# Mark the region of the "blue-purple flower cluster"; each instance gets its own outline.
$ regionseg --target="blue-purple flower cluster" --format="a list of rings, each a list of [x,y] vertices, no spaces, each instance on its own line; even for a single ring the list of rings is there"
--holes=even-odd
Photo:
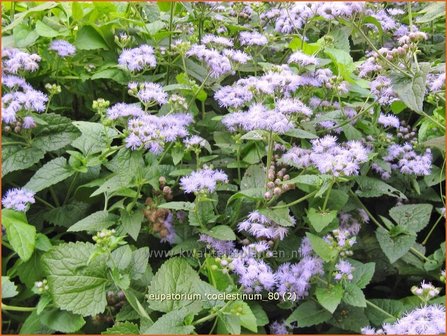
[[[221,240],[211,237],[205,234],[200,234],[199,237],[199,241],[200,241],[206,244],[206,247],[210,250],[214,250],[215,253],[219,256],[227,255],[231,255],[234,251],[235,249],[235,245],[233,241],[229,241]]]
[[[384,335],[434,335],[445,334],[446,330],[446,317],[445,306],[436,304],[432,305],[426,305],[415,309],[405,313],[403,317],[399,318],[395,323],[386,323],[381,326],[381,328],[377,329],[370,327],[365,327],[361,329],[362,334],[373,335],[381,334]]]
[[[330,174],[336,176],[348,176],[357,175],[362,164],[368,161],[369,150],[359,141],[351,141],[341,144],[337,144],[337,138],[333,136],[328,135],[322,138],[311,141],[312,145],[312,149],[307,149],[299,147],[293,147],[283,155],[281,160],[287,164],[301,169],[306,168],[316,168],[321,174]]]
[[[130,49],[124,49],[120,55],[118,59],[119,65],[128,70],[132,72],[136,72],[153,68],[155,68],[156,64],[157,64],[153,48],[148,45],[144,44],[138,47]]]
[[[228,183],[228,177],[223,171],[219,170],[214,170],[206,167],[206,168],[196,171],[192,172],[190,175],[182,177],[180,181],[181,188],[187,193],[213,193],[219,183]]]
[[[432,160],[431,150],[428,147],[422,155],[417,154],[413,146],[409,143],[406,143],[402,145],[397,144],[393,144],[388,147],[388,153],[383,159],[391,164],[391,169],[399,172],[403,174],[414,175],[419,176],[430,175],[431,172]]]
[[[126,147],[135,150],[140,148],[144,148],[155,154],[160,154],[163,150],[166,143],[169,143],[185,137],[189,134],[187,127],[192,123],[193,119],[191,115],[178,113],[162,116],[157,116],[145,114],[129,120],[127,130],[129,134],[125,140]]]
[[[35,193],[29,190],[23,188],[19,189],[20,188],[15,188],[7,191],[5,195],[2,199],[2,204],[4,208],[11,209],[18,211],[25,212],[28,208],[29,204],[35,204]]]
[[[288,228],[280,225],[274,222],[268,218],[257,211],[252,211],[248,216],[246,220],[239,223],[238,226],[238,230],[241,232],[247,232],[252,236],[256,238],[277,240],[283,240],[288,232]],[[295,219],[289,215],[289,221],[295,224]]]
[[[50,44],[50,45],[48,49],[54,51],[61,57],[66,57],[74,55],[76,53],[76,49],[74,45],[73,45],[67,41],[63,40],[53,40]]]

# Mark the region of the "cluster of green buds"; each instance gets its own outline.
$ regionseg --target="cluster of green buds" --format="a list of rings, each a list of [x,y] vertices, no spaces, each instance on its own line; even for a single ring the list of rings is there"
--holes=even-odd
[[[84,67],[85,70],[89,73],[93,72],[96,68],[96,66],[94,64],[90,63],[91,64],[86,64]]]
[[[61,93],[61,87],[60,85],[47,83],[45,86],[45,88],[51,96]]]
[[[191,43],[187,41],[177,41],[173,43],[172,48],[173,51],[181,55],[185,55],[187,51],[191,48]]]
[[[348,231],[344,230],[335,229],[325,238],[327,242],[331,245],[331,248],[337,250],[340,257],[349,257],[353,255],[352,247],[356,242],[356,237],[352,237]]]
[[[133,40],[133,37],[126,34],[127,33],[122,32],[117,35],[114,36],[114,40],[117,45],[122,49],[123,49],[129,45]]]
[[[444,283],[446,283],[446,271],[444,270],[441,271],[440,281]]]
[[[423,280],[420,287],[414,286],[411,288],[411,292],[416,296],[422,301],[426,303],[440,294],[441,288],[434,287],[431,283],[425,283]]]
[[[231,265],[230,265],[233,259],[228,256],[224,255],[223,256],[217,257],[214,259],[216,263],[217,264],[212,265],[211,268],[213,270],[218,270],[218,269],[223,273],[229,273],[229,272],[231,269]]]
[[[115,228],[110,230],[108,229],[104,229],[98,232],[97,233],[97,234],[92,237],[93,241],[95,241],[96,245],[103,251],[111,251],[117,247],[118,246],[123,244],[123,238],[125,237],[119,237],[115,236],[116,232]]]
[[[93,101],[92,106],[92,108],[95,112],[99,114],[101,118],[101,120],[104,119],[107,108],[110,106],[110,101],[106,100],[102,98],[98,98],[98,99]]]
[[[49,289],[48,283],[46,279],[44,279],[40,281],[36,281],[34,285],[35,289],[38,294],[43,294],[43,293],[48,291]]]
[[[188,104],[185,98],[177,94],[172,94],[174,95],[171,95],[168,101],[169,105],[171,106],[171,110],[174,111],[179,112],[184,111],[185,113],[188,109]]]

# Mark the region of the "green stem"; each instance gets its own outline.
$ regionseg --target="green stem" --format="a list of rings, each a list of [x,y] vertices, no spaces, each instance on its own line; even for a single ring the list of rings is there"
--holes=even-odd
[[[192,98],[190,100],[188,104],[188,109],[199,93],[203,88],[205,84],[209,77],[210,77],[211,73],[209,72],[204,79],[202,83],[198,89],[194,94]],[[204,119],[204,113],[202,113],[202,119]]]
[[[79,172],[76,172],[73,177],[71,181],[65,198],[63,204],[66,204],[70,197],[75,184],[77,178],[79,174]]]
[[[326,209],[327,203],[329,199],[333,185],[334,185],[334,180],[332,180],[327,192],[323,205],[322,209],[323,213]]]
[[[241,145],[239,142],[237,145],[237,167],[238,181],[240,184],[241,180],[241,174],[240,159]]]
[[[31,312],[37,309],[35,308],[37,307],[25,307],[13,306],[7,305],[2,302],[2,306],[1,309],[5,311],[9,311],[26,312]]]
[[[166,78],[166,84],[169,84],[170,75],[171,65],[172,44],[172,38],[174,10],[176,4],[175,2],[171,2],[170,4],[170,8],[169,27],[169,32],[171,32],[169,35],[168,40],[169,38],[168,55],[168,66]]]
[[[195,151],[196,161],[196,169],[199,170],[200,168],[200,151],[195,150],[197,151]]]
[[[54,206],[45,200],[40,197],[36,195],[34,196],[36,200],[40,202],[50,208],[53,209],[56,207]]]
[[[429,232],[425,238],[422,243],[422,245],[425,245],[427,242],[429,238],[441,220],[441,219],[445,217],[441,215],[438,219],[434,224]]]
[[[266,188],[268,181],[268,174],[270,166],[271,166],[273,154],[273,132],[271,131],[269,132],[268,141],[267,160],[266,167],[265,184],[265,188]]]
[[[387,312],[370,301],[368,300],[366,300],[366,304],[369,305],[379,311],[391,318],[396,319],[396,317]]]
[[[204,317],[192,323],[192,325],[195,325],[200,324],[212,319],[218,315],[219,313],[220,312],[227,308],[227,306],[233,302],[234,301],[228,301],[221,309],[220,307],[219,311],[218,311],[214,313]]]
[[[5,142],[1,144],[4,146],[13,145],[17,145],[28,146],[28,144],[24,142],[16,141],[13,141],[9,142]]]
[[[412,11],[412,6],[411,2],[408,2],[407,5],[408,10],[409,24],[410,32],[413,32],[413,28]],[[420,69],[417,58],[416,51],[416,49],[413,53],[413,57],[415,65],[418,71],[420,71]]]
[[[52,197],[54,201],[56,207],[60,207],[60,203],[56,194],[52,186],[51,188],[50,186],[49,190]]]
[[[289,207],[302,202],[303,201],[314,196],[318,191],[319,190],[316,190],[299,199],[287,204],[275,206],[271,208],[273,209],[279,209]]]

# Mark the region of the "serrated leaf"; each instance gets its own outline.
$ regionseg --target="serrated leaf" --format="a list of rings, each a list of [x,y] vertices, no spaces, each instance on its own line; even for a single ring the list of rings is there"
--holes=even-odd
[[[351,283],[347,283],[345,286],[344,296],[343,297],[343,301],[347,304],[357,307],[366,307],[366,300],[363,291],[356,285]]]
[[[86,25],[81,28],[77,33],[77,37],[75,43],[74,43],[77,48],[81,50],[87,50],[104,49],[108,50],[108,46],[100,34],[91,26]]]
[[[67,160],[63,157],[58,157],[48,162],[39,169],[31,178],[24,188],[32,191],[37,192],[49,187],[62,181],[73,175],[75,171],[70,169],[70,167],[67,163]]]
[[[354,269],[352,273],[353,276],[352,283],[356,284],[359,288],[363,289],[364,288],[369,284],[371,280],[374,275],[375,269],[375,264],[374,262],[370,262],[365,264],[355,261],[351,261],[354,267]]]
[[[313,139],[318,138],[318,136],[312,133],[301,129],[295,129],[297,128],[293,129],[292,129],[286,132],[285,135],[288,136],[295,138],[306,139]]]
[[[418,113],[423,112],[423,104],[425,95],[426,87],[426,78],[429,67],[423,64],[420,71],[415,72],[414,76],[411,78],[408,77],[399,73],[395,73],[391,75],[392,83],[392,87],[401,101],[405,103],[407,107]]]
[[[117,334],[121,335],[136,334],[140,334],[138,325],[130,322],[125,321],[127,322],[120,322],[115,324],[114,326],[107,329],[101,334]]]
[[[332,315],[324,308],[313,301],[306,301],[293,311],[286,320],[286,323],[289,324],[296,322],[299,327],[307,327],[322,323],[330,319]]]
[[[63,205],[60,207],[54,208],[50,210],[44,214],[44,219],[50,223],[56,225],[65,227],[69,227],[83,218],[86,217],[89,204],[81,202],[76,201],[69,204]]]
[[[67,231],[71,232],[88,231],[100,231],[113,225],[116,223],[118,216],[111,214],[106,211],[101,210],[94,213],[72,225]]]
[[[403,205],[392,208],[389,212],[390,215],[398,225],[405,227],[409,230],[414,232],[418,232],[427,226],[430,220],[431,214],[433,207],[431,204],[409,204],[407,205]]]
[[[342,303],[333,315],[333,318],[328,322],[337,327],[347,331],[352,331],[359,335],[361,329],[369,324],[369,321],[364,312],[364,308],[349,306]]]
[[[376,231],[376,237],[382,250],[388,258],[391,264],[393,263],[405,255],[416,242],[416,236],[414,235],[402,234],[392,238],[387,230],[380,227]]]
[[[248,190],[254,188],[263,188],[265,183],[265,171],[263,165],[252,165],[245,171],[244,175],[241,180],[240,186],[242,191],[243,190]]]
[[[337,251],[332,249],[331,248],[328,243],[322,239],[323,238],[317,236],[310,233],[306,233],[306,235],[309,239],[310,240],[313,251],[325,261],[329,261],[333,260],[336,256],[337,255]]]
[[[266,208],[268,209],[262,209],[258,210],[261,214],[265,216],[272,221],[281,226],[287,227],[294,226],[294,222],[289,213],[289,208],[282,208],[272,209]]]
[[[377,306],[382,310],[387,313],[381,311],[369,304],[365,312],[367,316],[373,324],[378,325],[382,325],[385,321],[392,322],[397,319],[397,318],[404,309],[404,304],[398,300],[382,299],[370,299],[369,301],[376,306]],[[393,320],[389,315],[395,316]]]
[[[176,210],[182,210],[189,211],[194,209],[195,204],[191,202],[177,201],[173,201],[175,202],[170,202],[164,203],[159,205],[158,208],[162,208]]]
[[[379,197],[385,195],[391,196],[393,197],[407,199],[407,197],[401,192],[395,188],[384,182],[378,179],[365,176],[359,176],[355,178],[361,189],[355,192],[360,197],[366,198],[373,197]]]
[[[3,145],[2,150],[2,177],[13,171],[21,170],[26,169],[32,166],[43,158],[45,153],[41,150],[37,148],[29,147],[24,147],[16,145]]]
[[[84,326],[85,322],[84,317],[72,313],[54,308],[55,309],[46,310],[42,312],[39,316],[41,323],[51,329],[64,333],[73,333],[80,330]]]
[[[194,330],[194,326],[190,325],[184,325],[184,320],[192,311],[186,308],[182,308],[169,312],[162,316],[151,326],[147,329],[141,331],[141,334],[191,334]]]
[[[2,276],[1,284],[2,286],[2,299],[12,298],[18,294],[17,287],[9,278],[8,276]]]
[[[236,314],[240,321],[241,326],[253,332],[257,332],[257,323],[255,315],[253,313],[247,303],[246,303],[242,301],[235,301],[227,307],[225,311],[226,311],[232,314],[236,312],[238,313]]]
[[[117,134],[115,130],[98,123],[82,121],[77,121],[72,123],[80,130],[81,134],[77,139],[72,142],[72,146],[80,150],[85,155],[92,154],[100,152],[104,149],[110,144],[112,140]]]
[[[9,209],[3,209],[1,219],[2,217],[2,223],[6,230],[6,235],[11,245],[14,250],[19,256],[21,260],[26,261],[30,259],[32,255],[35,248],[36,232],[36,228],[33,226],[28,224],[25,213],[16,211]]]
[[[74,243],[62,244],[54,247],[42,257],[43,268],[47,276],[49,287],[49,291],[53,298],[54,303],[60,308],[84,316],[93,315],[104,312],[107,303],[106,298],[105,287],[108,282],[106,274],[104,259],[99,257],[95,258],[87,265],[88,260],[95,250],[95,244],[78,242]]]
[[[143,221],[144,217],[144,214],[142,209],[137,208],[136,210],[131,213],[126,212],[128,211],[122,210],[121,213],[121,222],[124,232],[128,234],[136,241],[139,235],[141,229],[141,225]]]
[[[201,232],[207,235],[219,240],[230,241],[236,240],[236,236],[234,232],[229,226],[225,225],[219,225],[207,230],[198,230]]]
[[[144,274],[148,266],[149,256],[149,248],[147,247],[142,247],[132,252],[132,259],[130,265],[129,272],[131,276],[132,279],[137,280],[141,278]]]
[[[344,293],[342,285],[337,285],[330,288],[324,287],[318,287],[315,292],[316,297],[318,301],[325,309],[331,313],[334,313],[341,301],[343,297],[343,293]]]
[[[326,227],[335,219],[337,215],[337,211],[336,210],[326,211],[318,211],[314,208],[310,208],[307,214],[307,216],[312,227],[318,232],[320,232]]]

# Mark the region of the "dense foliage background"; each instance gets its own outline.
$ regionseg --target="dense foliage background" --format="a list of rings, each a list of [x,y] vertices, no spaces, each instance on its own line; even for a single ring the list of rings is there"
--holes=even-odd
[[[445,333],[445,185],[445,3],[323,3],[278,3],[2,2],[2,333],[181,333],[362,333],[423,334]]]

